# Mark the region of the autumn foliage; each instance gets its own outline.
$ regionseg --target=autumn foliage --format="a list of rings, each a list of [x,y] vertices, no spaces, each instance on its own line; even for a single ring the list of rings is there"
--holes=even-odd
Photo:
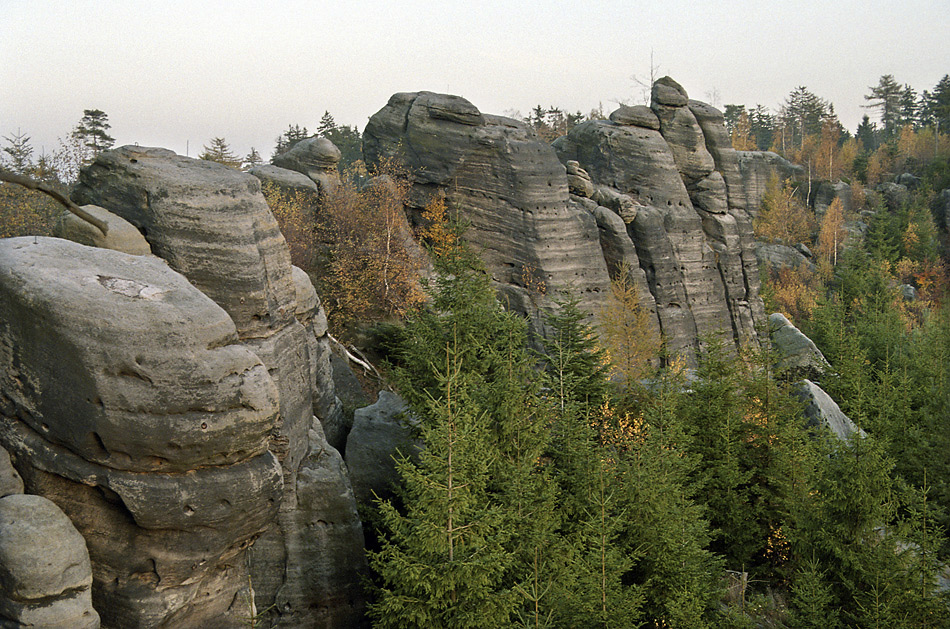
[[[0,238],[32,235],[45,236],[51,235],[56,220],[63,210],[62,206],[45,194],[29,190],[17,185],[8,183],[0,183]]]
[[[756,236],[763,239],[790,244],[810,241],[815,228],[815,223],[813,215],[796,194],[796,189],[789,180],[781,184],[777,175],[773,174],[769,179],[761,207],[753,223]]]
[[[661,346],[661,340],[650,321],[650,313],[641,307],[639,300],[639,290],[627,267],[622,267],[616,278],[612,280],[607,302],[600,316],[600,329],[607,352],[608,360],[615,374],[621,376],[628,382],[637,382],[650,371],[659,354]]]

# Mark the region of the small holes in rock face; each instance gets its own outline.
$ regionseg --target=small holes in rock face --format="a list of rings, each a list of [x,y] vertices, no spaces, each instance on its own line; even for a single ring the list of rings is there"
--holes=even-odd
[[[184,512],[186,516],[190,516],[194,514],[195,512],[194,508],[190,505],[186,505],[184,511]]]
[[[206,422],[202,422],[201,427],[202,430],[206,430],[208,427],[207,423]]]
[[[131,160],[130,158],[130,163],[134,163],[133,164],[137,163],[138,160],[134,158],[132,158]]]
[[[47,424],[43,423],[42,425],[41,423],[41,427],[44,432],[49,432],[49,427]]]

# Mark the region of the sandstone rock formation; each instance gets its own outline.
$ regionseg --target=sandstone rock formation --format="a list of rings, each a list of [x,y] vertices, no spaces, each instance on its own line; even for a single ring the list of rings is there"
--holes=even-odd
[[[239,342],[233,322],[221,308],[157,258],[83,246],[66,240],[22,238],[0,241],[0,368],[0,441],[10,453],[28,491],[51,499],[66,513],[86,540],[93,565],[93,596],[105,627],[232,627],[245,616],[236,595],[247,584],[243,551],[275,516],[281,494],[281,469],[268,447],[277,416],[278,392],[260,359]]]
[[[756,342],[755,325],[765,322],[758,290],[758,276],[743,180],[719,111],[688,98],[684,90],[669,78],[657,82],[652,107],[621,107],[608,120],[583,122],[549,148],[521,122],[483,114],[464,98],[421,92],[394,95],[386,106],[371,118],[364,134],[364,155],[369,164],[391,157],[402,159],[412,172],[416,206],[437,191],[444,192],[450,207],[457,209],[470,225],[468,236],[476,244],[508,306],[532,316],[536,330],[544,330],[537,311],[551,305],[535,288],[542,284],[549,296],[566,289],[580,295],[582,307],[595,314],[601,309],[608,277],[617,273],[619,264],[626,264],[641,287],[641,306],[654,315],[653,325],[665,335],[672,349],[690,355],[702,335],[723,335],[739,344]]]
[[[351,470],[351,480],[358,504],[370,504],[376,496],[387,498],[391,496],[393,484],[398,478],[394,459],[400,452],[404,455],[411,455],[417,451],[417,446],[412,440],[412,433],[408,426],[407,407],[403,400],[389,391],[380,391],[377,403],[355,410],[353,427],[347,442],[346,459]]]
[[[421,208],[431,194],[444,193],[449,208],[460,213],[470,225],[466,238],[475,244],[509,307],[532,316],[535,329],[543,329],[543,321],[537,311],[550,305],[549,297],[568,290],[580,295],[586,308],[593,313],[601,307],[609,279],[599,244],[597,225],[591,213],[570,202],[566,169],[558,160],[551,146],[539,141],[533,131],[519,121],[480,113],[476,107],[460,97],[421,92],[396,94],[370,120],[364,133],[364,157],[369,164],[378,164],[389,158],[400,158],[412,173],[414,207]]]
[[[773,313],[769,318],[769,325],[773,347],[776,353],[776,373],[792,380],[804,379],[818,380],[831,371],[830,365],[812,340],[807,337],[784,316],[780,313]]]
[[[562,160],[576,160],[591,176],[603,198],[602,186],[630,198],[637,206],[635,218],[626,225],[626,239],[614,230],[607,230],[610,256],[613,260],[629,239],[655,304],[659,326],[672,349],[689,355],[701,336],[722,335],[739,344],[756,342],[756,326],[765,320],[758,292],[758,276],[752,241],[752,228],[736,153],[731,147],[720,112],[709,106],[689,99],[684,89],[667,77],[656,82],[649,116],[642,108],[618,109],[609,121],[595,120],[578,125],[553,144]],[[600,213],[600,223],[606,229],[606,218]]]
[[[846,442],[856,436],[863,438],[867,434],[844,414],[836,402],[823,390],[818,385],[806,379],[801,382],[797,393],[805,405],[805,416],[810,426],[830,431],[838,439]]]
[[[844,182],[833,182],[823,181],[818,187],[813,200],[814,210],[819,223],[829,207],[835,199],[839,199],[842,205],[843,213],[850,214],[853,208],[852,191],[850,185]]]
[[[248,172],[258,178],[263,183],[270,183],[287,192],[298,192],[311,195],[319,195],[320,189],[317,183],[304,174],[296,171],[268,164],[252,168]]]
[[[273,165],[282,168],[301,173],[306,176],[316,184],[321,195],[331,192],[340,184],[338,167],[341,157],[341,151],[329,140],[322,137],[311,137],[298,142],[289,150],[273,160]]]
[[[146,255],[151,253],[151,249],[142,234],[132,225],[123,219],[102,208],[90,205],[81,208],[94,217],[106,224],[108,231],[105,235],[94,226],[70,212],[64,211],[58,220],[54,230],[55,236],[70,240],[91,246],[117,250],[134,255]]]
[[[750,213],[754,217],[761,203],[766,191],[769,180],[773,175],[777,177],[780,184],[786,179],[798,179],[804,175],[804,169],[800,166],[792,163],[775,153],[767,151],[736,151],[738,164],[747,201],[747,207]]]
[[[39,496],[16,494],[0,498],[0,627],[36,627],[46,629],[99,629],[99,616],[92,607],[91,595],[92,573],[85,541],[64,513],[52,502]]]
[[[797,269],[803,266],[812,271],[816,268],[814,263],[799,250],[795,247],[781,244],[758,241],[755,244],[755,255],[759,265],[764,269],[774,268],[778,269],[783,267]]]
[[[362,598],[354,595],[353,582],[315,582],[307,576],[320,567],[300,568],[300,554],[311,531],[311,523],[323,521],[320,513],[302,511],[300,472],[308,452],[315,451],[310,443],[315,409],[330,424],[336,406],[325,348],[326,321],[309,280],[291,269],[288,248],[262,196],[258,178],[210,162],[185,158],[163,149],[124,147],[103,153],[83,172],[73,195],[78,202],[98,204],[129,221],[145,235],[154,253],[216,304],[233,330],[227,342],[255,359],[268,379],[271,392],[270,422],[260,443],[271,463],[267,473],[277,482],[269,492],[252,491],[254,496],[266,495],[268,510],[264,522],[236,517],[243,528],[251,527],[241,541],[241,549],[254,542],[249,561],[257,609],[271,608],[276,622],[285,626],[342,626],[359,624]],[[363,555],[352,556],[352,548],[363,546],[360,526],[335,528],[333,535],[350,536],[330,546],[346,550],[346,558],[325,553],[319,559],[328,567],[343,561],[360,569]],[[214,583],[216,590],[196,600],[238,601],[236,590],[229,596],[226,590],[237,580],[247,587],[243,554],[232,553],[227,582]],[[343,596],[353,603],[333,616],[304,625],[300,615]],[[187,627],[190,611],[178,613],[169,605],[151,612],[163,614],[161,622]],[[345,496],[348,486],[344,467],[331,468],[339,495]],[[245,492],[256,485],[245,483],[228,490]],[[224,437],[218,447],[237,448]],[[242,502],[224,493],[232,506]],[[187,610],[190,599],[175,602]],[[108,589],[96,579],[96,591]],[[310,500],[307,508],[319,506],[319,501]],[[129,621],[117,626],[136,626]],[[128,533],[134,542],[138,534]]]
[[[13,466],[11,462],[9,454],[4,448],[0,447],[0,498],[8,495],[19,494],[23,493],[24,489],[23,481],[19,474]]]

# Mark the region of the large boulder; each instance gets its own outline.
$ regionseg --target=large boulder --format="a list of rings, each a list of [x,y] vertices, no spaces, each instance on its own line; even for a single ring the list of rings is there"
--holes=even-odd
[[[174,617],[180,626],[229,626],[244,614],[231,605],[247,580],[243,551],[276,515],[282,484],[281,468],[268,447],[278,412],[278,391],[261,360],[238,341],[236,327],[225,311],[162,261],[45,237],[0,240],[0,428],[0,442],[10,453],[28,491],[51,499],[68,515],[87,542],[93,565],[93,596],[105,627],[155,626]]]
[[[882,197],[886,208],[891,212],[898,212],[905,206],[909,198],[908,187],[902,184],[891,182],[886,182],[878,185],[875,189]]]
[[[316,184],[320,194],[324,195],[333,191],[340,184],[338,165],[341,158],[341,151],[329,140],[322,137],[311,137],[298,142],[284,153],[274,158],[273,162],[274,166],[289,170],[298,172],[306,176]]]
[[[769,318],[769,326],[773,348],[776,354],[776,372],[792,380],[807,378],[813,380],[821,380],[823,376],[831,372],[831,367],[823,355],[811,339],[806,336],[781,313],[773,313]]]
[[[747,209],[752,217],[756,215],[765,195],[769,180],[775,176],[780,184],[787,179],[797,180],[804,176],[804,168],[789,161],[773,152],[767,151],[737,151],[738,165],[746,197]]]
[[[146,255],[151,253],[150,246],[140,231],[127,221],[103,208],[92,205],[86,205],[82,209],[87,213],[104,223],[107,227],[107,231],[104,235],[98,228],[87,221],[68,211],[64,211],[60,216],[54,229],[55,236],[71,240],[85,245],[117,250],[134,255]]]
[[[785,268],[798,269],[804,266],[807,270],[814,271],[816,267],[813,262],[796,247],[775,243],[768,243],[757,240],[754,251],[758,264],[764,269],[776,269]]]
[[[271,184],[283,192],[307,196],[318,197],[320,189],[317,183],[303,173],[274,165],[270,164],[252,168],[247,171],[258,178],[264,185]]]
[[[654,130],[660,130],[660,121],[650,108],[644,105],[632,106],[621,105],[620,107],[609,115],[609,120],[617,124],[622,125],[636,126]]]
[[[347,442],[345,458],[349,469],[354,492],[358,503],[370,505],[377,496],[384,498],[392,496],[394,483],[398,480],[395,463],[399,454],[408,456],[417,451],[418,445],[414,442],[406,403],[398,396],[388,391],[381,391],[376,403],[356,410],[353,427]]]
[[[45,629],[98,629],[100,625],[98,613],[92,608],[91,587],[93,579],[88,552],[83,538],[67,517],[54,503],[40,496],[18,494],[0,498],[0,627],[41,627]]]
[[[850,184],[841,181],[835,182],[826,182],[820,183],[814,197],[813,203],[815,213],[819,221],[823,218],[829,206],[837,199],[840,201],[844,214],[850,214],[853,208],[852,195],[852,190]]]
[[[832,436],[846,443],[856,436],[862,438],[866,436],[865,432],[843,413],[838,405],[828,394],[812,381],[805,379],[799,383],[797,394],[805,405],[804,412],[808,425],[814,428],[830,432]]]

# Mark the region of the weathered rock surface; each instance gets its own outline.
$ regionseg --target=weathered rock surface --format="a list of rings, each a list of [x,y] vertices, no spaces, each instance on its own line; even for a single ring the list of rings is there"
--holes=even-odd
[[[841,411],[840,407],[828,394],[812,381],[805,379],[799,385],[798,395],[805,405],[805,415],[810,426],[830,431],[839,440],[847,442],[854,436],[865,437],[866,433]]]
[[[810,270],[814,272],[815,267],[814,263],[795,247],[781,244],[757,241],[755,244],[755,255],[759,264],[766,268],[787,268],[798,269],[803,265]]]
[[[588,173],[580,167],[578,163],[574,161],[569,161],[566,165],[568,183],[570,194],[585,198],[591,198],[594,194],[594,186]]]
[[[340,184],[338,165],[341,158],[341,151],[329,140],[322,137],[311,137],[298,142],[289,150],[273,160],[275,166],[304,174],[316,184],[321,195],[331,192]]]
[[[874,190],[881,194],[888,210],[892,212],[900,211],[906,203],[909,197],[907,186],[892,182],[886,182],[878,185]]]
[[[320,514],[302,513],[287,515],[301,507],[296,493],[299,470],[308,448],[309,429],[315,411],[332,426],[335,401],[326,361],[325,320],[309,282],[292,271],[288,247],[260,191],[258,178],[211,163],[182,157],[161,149],[125,147],[104,153],[82,175],[73,197],[93,200],[128,219],[146,233],[154,251],[224,309],[233,319],[239,340],[262,361],[276,386],[280,415],[267,447],[280,463],[284,481],[279,518],[253,546],[250,563],[258,608],[265,609],[274,604],[280,591],[306,591],[297,581],[303,572],[287,569],[299,547],[294,541],[305,533],[298,528]],[[297,144],[298,152],[286,158],[312,178],[335,163],[336,149],[319,138]],[[276,607],[278,625],[296,626],[300,607]],[[313,591],[310,604],[293,597],[293,605],[318,606],[326,592]],[[338,483],[346,484],[345,471],[341,468]],[[345,590],[350,584],[336,583]]]
[[[363,550],[364,538],[353,492],[347,479],[347,471],[340,455],[325,439],[319,422],[315,421],[309,435],[309,451],[303,460],[296,477],[296,509],[282,509],[278,517],[284,530],[288,532],[286,542],[286,578],[276,594],[274,603],[280,615],[281,626],[329,629],[366,626],[364,615],[365,598],[362,582],[368,575],[368,567]]]
[[[88,247],[58,239],[17,238],[0,241],[0,412],[0,441],[11,454],[29,492],[48,497],[67,514],[85,539],[93,565],[93,595],[105,627],[157,627],[175,618],[176,626],[225,626],[238,621],[241,610],[230,609],[238,591],[246,585],[243,550],[275,516],[281,489],[281,468],[267,446],[277,415],[277,390],[259,358],[239,343],[234,324],[222,309],[159,259]]]
[[[9,454],[4,448],[0,447],[0,498],[8,495],[19,494],[23,493],[24,489],[23,481],[19,474],[13,466],[11,462]]]
[[[116,250],[135,255],[146,255],[151,253],[150,246],[140,231],[127,221],[103,208],[92,205],[87,205],[81,208],[94,217],[105,223],[107,227],[107,232],[105,236],[98,228],[70,212],[64,211],[60,216],[54,229],[54,235],[86,245]]]
[[[851,185],[844,182],[825,182],[820,183],[814,197],[814,210],[819,223],[835,199],[839,199],[842,205],[842,209],[846,214],[850,214],[853,208]]]
[[[737,151],[738,165],[742,178],[749,213],[754,218],[765,194],[769,180],[773,176],[777,177],[780,185],[786,179],[795,180],[804,176],[804,170],[801,166],[793,164],[777,154],[769,151]]]
[[[643,105],[631,106],[622,105],[609,115],[609,120],[620,125],[625,125],[636,126],[654,130],[660,130],[660,123],[658,118],[648,106]]]
[[[293,267],[292,272],[297,298],[296,318],[305,329],[309,351],[310,371],[310,384],[314,415],[320,420],[327,440],[335,449],[340,450],[344,447],[349,426],[344,414],[343,405],[335,393],[335,384],[331,362],[332,353],[330,347],[327,318],[318,296],[307,273],[298,267]]]
[[[371,504],[375,495],[384,498],[392,496],[392,488],[398,477],[395,465],[395,458],[400,453],[410,455],[417,451],[418,446],[412,441],[412,433],[408,425],[407,406],[403,400],[389,391],[380,391],[377,403],[356,410],[353,427],[347,442],[345,457],[357,502],[361,504]]]
[[[903,173],[895,178],[895,183],[905,186],[909,190],[916,190],[921,185],[922,179],[919,177],[911,173]]]
[[[796,380],[806,378],[812,380],[821,380],[823,376],[831,371],[831,367],[823,355],[811,339],[806,336],[781,313],[773,313],[769,318],[769,325],[773,347],[776,353],[776,373],[792,380]]]
[[[317,183],[301,172],[269,164],[252,168],[248,172],[261,180],[262,184],[271,184],[286,192],[297,192],[307,195],[319,195],[320,190]]]
[[[372,165],[390,157],[402,159],[411,172],[415,202],[420,208],[431,194],[444,192],[448,206],[456,208],[470,225],[467,236],[476,246],[509,307],[531,315],[536,329],[544,329],[538,310],[550,306],[549,296],[568,289],[582,296],[582,306],[592,313],[601,309],[609,278],[598,243],[596,222],[590,213],[570,203],[566,171],[550,146],[540,141],[533,131],[521,122],[497,116],[482,115],[470,102],[458,97],[421,92],[395,94],[384,108],[371,117],[364,133],[364,158]]]
[[[659,130],[611,121],[587,121],[553,143],[561,160],[577,160],[598,187],[593,200],[608,206],[611,195],[625,195],[638,209],[625,228],[653,298],[660,328],[672,350],[690,355],[701,336],[722,335],[739,344],[757,342],[755,327],[765,319],[758,293],[758,273],[752,245],[752,230],[735,151],[731,149],[720,113],[707,105],[689,100],[681,86],[670,79],[656,82],[652,111],[659,122]],[[609,226],[606,215],[597,214],[605,255],[611,260],[632,259],[621,235]],[[628,111],[613,117],[621,120],[631,118]]]
[[[0,627],[40,627],[48,629],[96,629],[100,626],[99,617],[92,606],[91,587],[93,580],[89,557],[84,539],[63,512],[52,502],[40,496],[18,494],[0,498],[0,615]]]

